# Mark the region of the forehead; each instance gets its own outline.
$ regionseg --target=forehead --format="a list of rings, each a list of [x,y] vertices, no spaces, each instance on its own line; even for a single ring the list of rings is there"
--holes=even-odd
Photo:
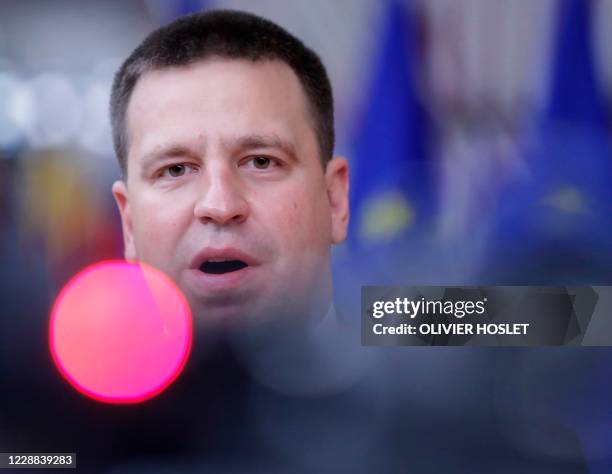
[[[292,143],[297,148],[316,142],[312,119],[304,89],[292,69],[283,62],[271,60],[253,61],[239,59],[213,58],[184,66],[164,68],[145,73],[139,80],[132,94],[127,111],[128,155],[139,155],[164,144],[168,141],[215,141],[242,135],[275,135]]]

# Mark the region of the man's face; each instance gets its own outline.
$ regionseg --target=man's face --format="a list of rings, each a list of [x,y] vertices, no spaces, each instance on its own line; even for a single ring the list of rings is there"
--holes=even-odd
[[[252,61],[215,58],[190,65],[149,72],[141,77],[132,94],[126,116],[128,141],[127,182],[119,181],[114,184],[113,193],[120,209],[123,226],[126,258],[144,261],[166,272],[186,294],[198,319],[210,322],[235,322],[237,316],[265,317],[275,312],[329,304],[331,296],[330,245],[344,240],[348,221],[348,171],[345,159],[335,157],[323,171],[307,98],[297,77],[286,64],[276,61]]]

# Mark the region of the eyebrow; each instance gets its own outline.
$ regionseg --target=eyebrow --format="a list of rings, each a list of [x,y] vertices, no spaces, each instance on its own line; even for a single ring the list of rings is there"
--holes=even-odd
[[[222,141],[224,148],[244,151],[249,149],[264,148],[268,148],[279,149],[289,158],[295,162],[299,161],[297,155],[294,145],[275,134],[248,134],[229,140]],[[145,154],[141,161],[141,167],[142,173],[146,175],[150,169],[158,160],[189,156],[196,157],[200,156],[193,149],[180,143],[170,143],[161,146],[150,152]]]
[[[287,141],[282,139],[276,134],[263,135],[259,134],[250,134],[248,135],[240,136],[232,140],[230,143],[224,141],[224,145],[230,148],[236,148],[239,150],[243,150],[257,148],[274,148],[280,150],[292,160],[297,162],[298,160],[296,150],[293,144]]]
[[[169,143],[171,144],[164,145],[146,154],[141,161],[141,170],[145,175],[158,160],[177,157],[192,156],[196,155],[191,148],[179,143]]]

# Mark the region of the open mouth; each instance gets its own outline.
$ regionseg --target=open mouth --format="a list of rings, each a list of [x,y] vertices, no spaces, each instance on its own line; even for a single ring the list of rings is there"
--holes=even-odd
[[[207,274],[223,274],[238,271],[247,267],[249,265],[243,261],[239,260],[229,260],[215,259],[211,259],[204,262],[199,268],[199,270]]]

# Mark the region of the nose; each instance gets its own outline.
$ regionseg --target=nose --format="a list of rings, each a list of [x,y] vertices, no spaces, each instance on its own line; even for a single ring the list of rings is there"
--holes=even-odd
[[[233,176],[230,170],[208,170],[203,186],[203,190],[194,208],[194,217],[205,223],[213,223],[219,225],[239,224],[245,221],[248,216],[249,210],[248,202],[242,193],[242,188],[237,177]]]

